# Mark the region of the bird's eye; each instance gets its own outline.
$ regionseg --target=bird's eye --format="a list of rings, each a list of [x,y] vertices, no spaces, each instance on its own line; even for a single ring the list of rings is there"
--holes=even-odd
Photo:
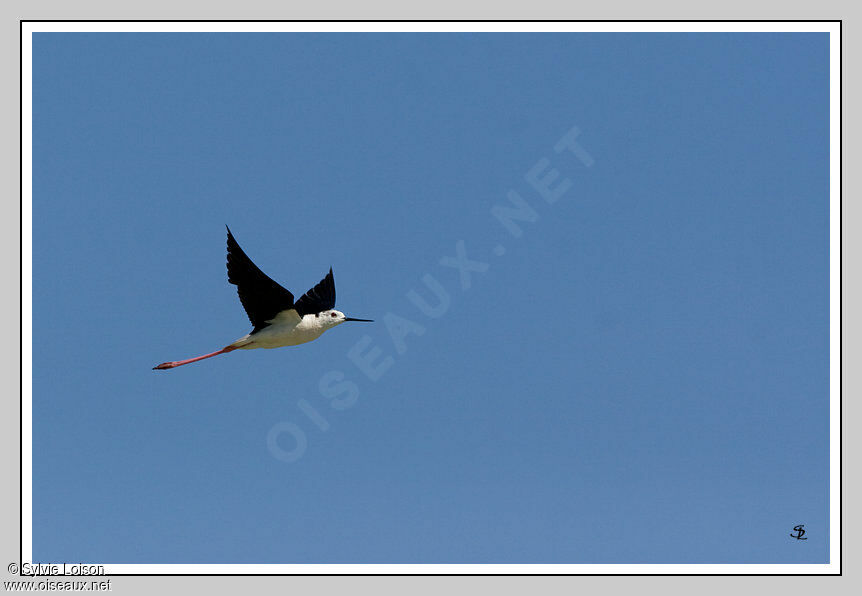
[[[331,317],[336,317],[336,313],[331,313]]]

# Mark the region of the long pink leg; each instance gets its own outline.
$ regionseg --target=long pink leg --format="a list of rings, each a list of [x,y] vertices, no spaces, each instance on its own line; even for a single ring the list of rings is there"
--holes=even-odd
[[[153,370],[164,370],[173,368],[198,361],[215,356],[233,351],[238,348],[228,346],[218,351],[189,359],[178,361],[167,362],[160,364],[153,368]]]

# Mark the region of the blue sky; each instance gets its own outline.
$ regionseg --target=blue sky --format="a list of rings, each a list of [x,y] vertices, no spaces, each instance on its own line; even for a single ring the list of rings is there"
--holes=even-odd
[[[33,53],[33,560],[145,563],[822,563],[828,560],[828,39],[826,34],[76,34],[35,34]],[[164,373],[150,367],[218,349],[251,330],[225,271],[225,223],[261,269],[299,296],[334,267],[339,310],[379,322],[341,325],[313,343],[293,348],[236,352]],[[516,239],[491,213],[513,189],[534,211]],[[541,179],[553,168],[567,190],[550,205],[525,177],[538,164]],[[449,298],[435,319],[417,308],[411,289],[434,305],[428,274]],[[468,260],[488,266],[468,273],[468,289],[451,261],[461,240]],[[557,144],[575,126],[590,165]],[[374,381],[350,358],[351,349],[387,368]],[[807,542],[788,537],[798,523],[806,525]],[[286,428],[298,429],[306,443],[301,449]]]

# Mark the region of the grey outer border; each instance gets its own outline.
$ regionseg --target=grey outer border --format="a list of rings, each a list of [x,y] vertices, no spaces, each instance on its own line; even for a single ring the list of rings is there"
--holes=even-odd
[[[723,3],[720,11],[711,6],[663,0],[646,5],[629,1],[608,5],[582,7],[542,0],[527,3],[497,2],[492,9],[467,0],[440,0],[433,6],[408,6],[394,2],[374,1],[358,6],[342,0],[332,1],[323,8],[304,6],[286,8],[271,1],[250,1],[243,4],[244,11],[239,15],[234,3],[153,0],[145,9],[134,5],[120,5],[103,1],[78,2],[73,5],[47,0],[36,6],[27,6],[21,1],[5,3],[2,8],[10,35],[4,36],[8,47],[2,62],[10,80],[19,68],[20,53],[11,46],[20,41],[18,20],[75,20],[104,19],[129,20],[214,20],[219,19],[302,20],[353,19],[376,20],[420,19],[463,20],[503,19],[520,20],[768,20],[838,20],[850,6],[841,2],[821,2],[814,16],[810,4],[782,5],[782,18],[776,19],[775,8],[762,2],[733,0]],[[114,585],[125,592],[149,593],[155,588],[173,593],[203,587],[230,590],[271,587],[320,588],[342,591],[356,588],[358,583],[377,592],[402,593],[405,588],[414,590],[421,585],[435,591],[456,585],[470,586],[474,589],[508,586],[548,588],[570,586],[572,581],[587,582],[589,587],[598,587],[599,577],[509,577],[456,578],[441,576],[418,582],[405,576],[384,580],[371,576],[357,581],[350,576],[306,577],[302,576],[266,577],[195,576],[191,577],[127,576]],[[7,561],[20,561],[20,476],[17,496],[12,482],[2,494],[6,511],[19,511],[18,525],[12,516],[4,516],[0,524]],[[809,592],[815,579],[801,576],[773,577],[769,586],[791,594]],[[15,428],[13,416],[4,416],[3,443],[7,453],[20,453],[20,426]],[[20,197],[20,127],[18,148],[12,147],[11,139],[1,167],[8,170],[3,180],[13,180],[18,169]],[[663,591],[688,593],[695,578],[677,580],[657,577],[649,582]],[[2,364],[7,378],[20,378],[20,343],[17,361],[19,375],[14,374],[15,353],[11,343],[4,344]],[[2,221],[10,229],[0,237],[9,254],[15,252],[14,213]],[[622,591],[642,589],[643,583],[639,576],[620,576],[613,582]],[[11,293],[2,295],[8,312],[20,311],[20,299],[16,306]],[[836,593],[849,592],[850,583],[830,586]],[[766,581],[745,578],[728,577],[725,581]],[[842,39],[842,53],[855,45]],[[20,94],[17,106],[5,106],[10,114],[18,106],[20,126]],[[7,119],[9,133],[4,138],[13,139],[11,119]],[[841,449],[858,439],[845,437]],[[20,252],[20,206],[17,243]],[[14,104],[11,93],[3,101]],[[842,326],[842,382],[843,386],[843,330]],[[841,252],[849,242],[844,235]],[[850,493],[859,494],[854,482]],[[842,156],[843,152],[843,121],[842,117]]]

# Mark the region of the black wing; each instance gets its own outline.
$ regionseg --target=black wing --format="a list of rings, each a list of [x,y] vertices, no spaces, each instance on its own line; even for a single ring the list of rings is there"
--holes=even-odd
[[[239,246],[228,228],[227,233],[227,266],[229,283],[236,285],[239,298],[249,319],[254,326],[254,333],[267,326],[266,321],[272,320],[279,312],[294,308],[294,298],[291,292],[285,289],[262,272],[249,258]]]
[[[314,314],[335,308],[336,296],[332,267],[329,273],[315,286],[303,295],[296,303],[294,308],[301,317],[307,314]]]

